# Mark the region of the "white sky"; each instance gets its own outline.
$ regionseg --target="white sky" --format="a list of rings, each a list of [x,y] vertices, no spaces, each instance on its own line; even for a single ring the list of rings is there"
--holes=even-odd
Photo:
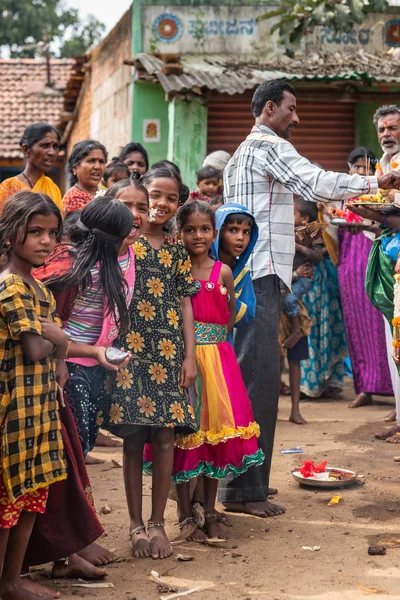
[[[113,27],[116,24],[132,3],[132,0],[65,0],[65,5],[73,8],[77,8],[82,17],[85,17],[89,14],[93,14],[106,25],[106,32],[110,31]]]

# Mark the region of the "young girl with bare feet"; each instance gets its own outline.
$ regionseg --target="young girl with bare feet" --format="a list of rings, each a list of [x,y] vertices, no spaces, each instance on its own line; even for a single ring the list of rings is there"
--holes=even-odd
[[[192,275],[200,287],[199,293],[191,299],[195,322],[196,358],[199,375],[196,384],[197,400],[194,408],[200,431],[188,435],[180,434],[175,437],[175,448],[173,478],[177,485],[180,527],[183,536],[196,541],[209,538],[227,538],[218,522],[215,506],[218,481],[230,474],[237,476],[245,472],[249,467],[262,465],[265,456],[258,446],[259,426],[255,423],[250,403],[234,350],[227,340],[228,334],[233,328],[236,318],[234,284],[231,268],[221,262],[212,260],[208,254],[216,236],[215,214],[209,204],[198,200],[194,200],[185,204],[177,214],[177,225],[184,245],[192,261]],[[200,475],[204,475],[204,530],[198,528],[193,532],[193,519],[189,488],[191,479]]]
[[[1,460],[0,465],[0,594],[1,600],[31,600],[39,597],[24,588],[20,576],[24,557],[37,514],[45,512],[49,486],[67,477],[57,399],[57,382],[65,369],[63,358],[67,347],[67,337],[55,321],[56,304],[52,294],[38,281],[33,278],[30,270],[44,263],[60,238],[62,225],[60,210],[47,195],[21,191],[6,201],[0,220],[0,252],[4,267],[0,275],[0,389],[1,396],[0,423]]]
[[[197,291],[190,274],[191,262],[183,246],[170,244],[166,239],[165,226],[175,216],[180,198],[181,182],[176,174],[165,168],[157,168],[149,171],[141,180],[147,189],[150,200],[150,219],[144,228],[142,236],[135,244],[136,276],[135,289],[130,308],[130,328],[128,333],[121,334],[115,344],[117,348],[125,347],[132,352],[132,361],[117,373],[113,394],[108,399],[108,410],[104,426],[112,433],[124,439],[124,480],[130,520],[130,535],[135,556],[162,559],[171,555],[172,549],[164,529],[164,514],[172,471],[174,447],[174,431],[190,432],[196,430],[196,422],[186,389],[194,383],[196,375],[193,315],[190,298]],[[152,512],[146,528],[142,517],[142,478],[144,445],[149,442],[152,446]],[[115,195],[122,201],[136,203],[141,199],[133,188],[125,187]]]

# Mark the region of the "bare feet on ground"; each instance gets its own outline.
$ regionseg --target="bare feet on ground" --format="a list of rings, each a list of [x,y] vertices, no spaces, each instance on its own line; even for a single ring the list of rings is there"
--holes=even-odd
[[[168,558],[172,553],[172,548],[168,538],[163,527],[150,527],[148,530],[148,536],[150,540],[151,555],[153,559],[161,559]]]
[[[133,526],[131,531],[130,536],[132,543],[133,554],[135,558],[147,558],[151,556],[151,547],[150,540],[144,528],[140,530],[137,526]]]
[[[383,418],[383,422],[396,422],[396,409],[393,409],[387,416]]]
[[[85,456],[85,464],[88,465],[95,465],[104,464],[105,462],[105,460],[97,458],[90,454],[87,454],[86,458]]]
[[[348,406],[350,408],[358,408],[364,406],[366,406],[372,404],[372,395],[368,393],[359,393],[354,399]]]
[[[290,415],[289,417],[289,421],[294,423],[297,424],[302,425],[307,424],[307,422],[301,414],[300,411],[294,411],[292,410]]]
[[[206,532],[199,526],[196,527],[196,528],[187,539],[189,540],[187,541],[199,542],[203,542],[207,540],[208,536]]]
[[[381,431],[382,432],[375,433],[375,437],[376,439],[385,440],[389,438],[395,434],[395,433],[400,432],[400,427],[396,422],[396,425],[395,425],[389,429]]]
[[[112,447],[122,447],[124,443],[110,434],[106,434],[101,431],[100,431],[97,438],[96,443],[97,446]]]
[[[225,503],[223,504],[226,511],[231,512],[240,512],[263,518],[278,516],[285,513],[286,509],[282,506],[272,503],[267,500],[263,502],[232,503]]]
[[[218,522],[216,514],[215,513],[205,517],[205,523],[204,527],[206,531],[209,538],[224,539],[222,540],[228,539],[229,536],[223,530]]]
[[[117,558],[114,554],[105,548],[96,543],[92,543],[77,554],[81,557],[93,565],[98,567],[106,565],[111,563]]]
[[[34,594],[39,597],[43,600],[54,600],[60,597],[60,593],[52,590],[48,588],[42,584],[38,581],[34,580],[29,576],[21,577],[21,582],[24,589]]]
[[[302,331],[300,329],[292,332],[284,341],[282,345],[284,348],[289,349],[293,348],[297,343],[304,335]]]
[[[0,583],[0,596],[1,600],[37,600],[42,597],[34,593],[33,593],[27,589],[23,585],[21,580],[17,580],[9,583],[4,582]]]
[[[52,578],[71,578],[94,579],[101,579],[107,576],[108,574],[106,569],[96,567],[83,558],[76,554],[69,557],[67,562],[59,561],[54,563],[52,571]]]
[[[400,431],[397,431],[392,435],[386,438],[386,443],[396,444],[400,444]]]

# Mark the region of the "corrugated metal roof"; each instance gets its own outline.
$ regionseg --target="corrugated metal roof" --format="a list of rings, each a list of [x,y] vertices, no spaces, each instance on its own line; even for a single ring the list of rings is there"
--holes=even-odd
[[[393,83],[400,83],[400,52],[395,51],[381,55],[371,55],[361,50],[340,53],[320,54],[315,52],[309,55],[293,59],[282,56],[276,56],[258,65],[252,57],[247,60],[242,56],[226,55],[181,55],[180,60],[183,72],[179,75],[168,75],[162,72],[165,63],[154,55],[142,53],[135,57],[137,64],[142,66],[148,75],[156,77],[166,92],[178,92],[185,89],[204,88],[230,94],[241,93],[248,89],[252,89],[264,81],[270,79],[284,79],[290,81],[363,81]]]

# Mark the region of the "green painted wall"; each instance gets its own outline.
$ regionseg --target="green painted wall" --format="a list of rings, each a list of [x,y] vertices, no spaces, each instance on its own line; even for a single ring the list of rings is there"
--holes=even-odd
[[[143,144],[149,154],[150,164],[167,158],[168,146],[169,125],[168,120],[168,103],[165,98],[165,93],[161,85],[150,83],[151,82],[141,81],[133,84],[133,94],[132,109],[133,113],[132,122],[132,140]],[[160,119],[161,141],[156,143],[145,143],[143,139],[143,119]]]
[[[168,159],[178,164],[182,173],[182,178],[185,183],[190,189],[194,188],[196,181],[195,173],[201,166],[206,155],[207,137],[207,107],[203,100],[192,98],[188,100],[178,96],[169,104],[169,130]]]
[[[374,152],[379,159],[382,154],[382,151],[378,142],[376,129],[373,123],[373,116],[377,108],[384,102],[384,94],[382,97],[383,102],[381,103],[359,103],[356,105],[355,120],[355,142],[356,146],[366,146]]]

